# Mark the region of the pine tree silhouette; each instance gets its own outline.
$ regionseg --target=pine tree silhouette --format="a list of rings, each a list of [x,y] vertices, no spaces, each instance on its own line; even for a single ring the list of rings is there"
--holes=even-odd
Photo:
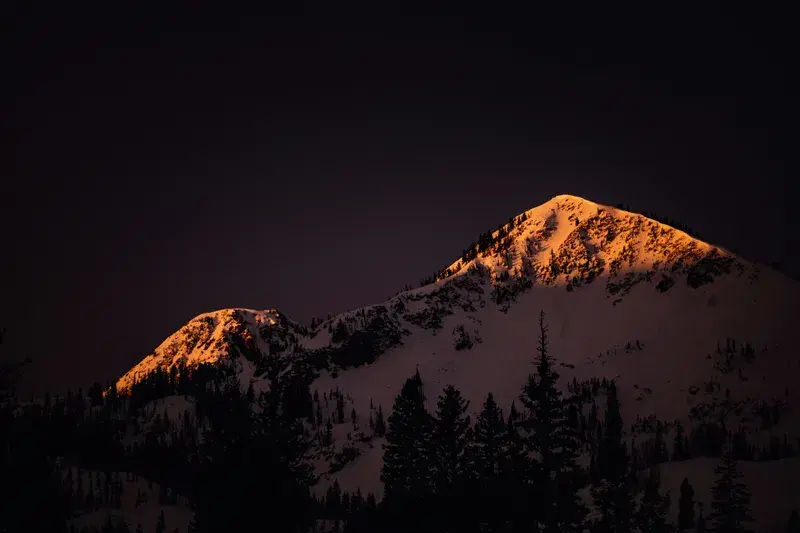
[[[714,470],[717,478],[712,489],[713,498],[708,519],[712,526],[712,531],[727,532],[745,532],[750,531],[745,525],[753,521],[750,505],[750,493],[747,487],[741,480],[742,476],[730,446],[726,446],[719,463]]]
[[[650,469],[640,504],[635,517],[635,523],[641,532],[656,533],[666,533],[670,529],[667,523],[666,517],[669,511],[670,505],[670,499],[669,494],[663,495],[660,492],[660,474],[657,467],[650,468]]]
[[[473,477],[485,479],[490,479],[499,475],[501,451],[506,440],[506,427],[502,413],[495,401],[493,394],[489,393],[484,402],[483,407],[476,420],[468,447],[468,455]]]
[[[694,504],[694,490],[689,482],[688,478],[685,477],[680,487],[679,508],[677,527],[679,531],[687,531],[693,528],[695,521]]]
[[[437,513],[444,521],[441,527],[453,527],[460,530],[459,524],[463,524],[465,516],[459,509],[459,499],[464,496],[462,490],[466,481],[467,464],[465,435],[470,426],[470,418],[465,414],[469,404],[454,386],[448,384],[438,399],[437,411],[433,420],[432,435],[433,454],[432,476],[433,490],[436,495]]]
[[[520,398],[527,411],[523,426],[528,432],[525,442],[527,450],[540,459],[534,468],[537,487],[540,491],[536,496],[543,513],[539,518],[545,532],[559,532],[582,531],[586,512],[578,493],[583,483],[583,473],[576,463],[580,447],[576,432],[570,428],[566,408],[560,391],[556,386],[559,376],[548,353],[547,327],[544,322],[545,315],[542,310],[539,320],[538,356],[536,360],[536,372],[531,374]]]
[[[340,424],[344,423],[345,416],[344,411],[344,400],[341,395],[337,395],[337,403],[336,407],[337,419],[337,423]]]
[[[479,523],[486,522],[490,530],[499,530],[506,520],[508,500],[503,496],[503,490],[509,488],[510,483],[503,483],[502,475],[507,462],[506,455],[508,447],[508,430],[504,421],[502,412],[495,402],[493,394],[489,393],[472,429],[467,447],[469,475],[468,489],[472,496],[467,500],[470,506],[470,515]]]
[[[271,516],[288,531],[304,531],[309,524],[311,500],[309,490],[312,480],[310,466],[304,461],[308,446],[301,423],[286,405],[290,376],[275,368],[268,373],[269,387],[260,397],[258,409],[254,412],[235,380],[226,385],[221,383],[204,407],[210,418],[210,427],[206,430],[201,455],[210,459],[199,466],[194,488],[194,506],[196,510],[193,529],[200,533],[204,532],[247,528],[258,516],[264,501],[271,503]]]
[[[379,405],[376,417],[375,424],[375,434],[380,437],[385,436],[386,432],[386,427],[383,413],[381,404]]]
[[[160,512],[156,526],[156,530],[155,528],[156,533],[164,533],[166,530],[165,517],[163,509]]]
[[[600,516],[594,525],[594,530],[600,533],[628,533],[632,529],[633,507],[633,496],[630,484],[630,461],[627,450],[622,440],[623,424],[615,384],[612,379],[607,388],[607,405],[605,415],[603,437],[598,447],[597,471],[601,481],[591,489],[596,508],[600,510]]]
[[[416,508],[421,508],[432,493],[431,470],[432,465],[431,452],[432,419],[425,407],[420,380],[416,376],[407,380],[395,400],[392,413],[389,417],[383,456],[384,462],[381,471],[381,480],[384,484],[384,507],[390,516],[391,523],[398,527],[410,518],[407,513]]]

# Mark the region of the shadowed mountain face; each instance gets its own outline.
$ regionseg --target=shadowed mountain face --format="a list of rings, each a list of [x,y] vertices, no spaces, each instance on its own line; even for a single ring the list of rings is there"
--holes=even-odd
[[[344,313],[309,327],[293,322],[276,310],[227,309],[200,315],[172,335],[117,382],[123,390],[152,371],[216,363],[234,368],[242,388],[264,389],[269,368],[290,367],[318,393],[314,408],[323,421],[339,408],[326,392],[338,390],[348,419],[333,425],[334,443],[315,452],[320,491],[337,477],[343,488],[380,494],[381,437],[363,422],[376,417],[379,406],[387,417],[405,379],[419,370],[431,408],[444,385],[455,384],[470,402],[473,416],[490,390],[505,411],[518,396],[535,356],[535,321],[541,309],[546,313],[551,335],[551,351],[565,387],[603,378],[615,379],[626,421],[633,423],[632,434],[646,438],[654,420],[691,427],[717,423],[751,432],[752,443],[766,442],[775,431],[793,441],[798,424],[788,406],[800,400],[790,386],[800,375],[790,322],[800,291],[798,283],[676,229],[640,215],[564,194],[513,218],[494,232],[487,232],[430,283],[384,302]],[[766,404],[786,414],[778,421],[764,418]]]

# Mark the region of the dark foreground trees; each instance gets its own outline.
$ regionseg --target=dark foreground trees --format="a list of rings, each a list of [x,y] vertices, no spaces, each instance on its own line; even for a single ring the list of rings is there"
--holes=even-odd
[[[559,375],[548,352],[547,329],[542,311],[539,320],[539,335],[535,373],[531,374],[520,398],[527,411],[527,416],[524,425],[526,450],[532,457],[532,481],[535,487],[531,495],[535,497],[540,511],[533,517],[542,525],[542,532],[582,532],[586,511],[577,491],[586,483],[584,471],[576,465],[581,445],[578,436],[568,422],[567,407],[557,386]]]
[[[381,406],[371,418],[375,437],[385,437],[381,475],[385,491],[379,503],[372,494],[349,492],[335,482],[319,500],[310,494],[313,477],[308,461],[310,427],[324,433],[323,416],[308,417],[308,382],[289,372],[269,372],[269,391],[259,395],[251,388],[242,393],[236,375],[221,369],[199,369],[185,376],[160,373],[137,384],[131,398],[112,391],[104,397],[93,388],[87,399],[80,392],[54,407],[48,400],[38,416],[14,418],[8,409],[0,412],[15,431],[0,433],[4,455],[2,476],[15,488],[1,516],[9,531],[62,531],[68,517],[53,457],[70,453],[81,460],[102,460],[89,468],[139,473],[191,498],[196,514],[192,527],[195,532],[257,530],[301,532],[319,528],[347,533],[418,531],[435,533],[532,531],[545,532],[667,532],[670,496],[662,491],[657,464],[643,476],[637,470],[637,455],[626,444],[615,382],[603,380],[605,415],[595,416],[600,404],[592,409],[591,424],[586,423],[580,396],[588,391],[576,383],[563,388],[548,344],[547,327],[541,314],[537,352],[532,372],[515,404],[506,413],[489,393],[471,421],[469,405],[455,386],[446,386],[438,397],[425,400],[426,385],[418,372],[406,380],[385,422]],[[97,413],[130,414],[124,411],[177,391],[192,392],[203,428],[200,442],[182,441],[174,431],[170,442],[157,440],[126,455],[114,448],[114,426],[92,422],[84,407],[91,404]],[[747,531],[749,497],[730,453],[720,463],[708,525],[716,531]],[[678,503],[678,527],[689,532],[703,522],[695,513],[694,493],[685,479]],[[578,456],[591,450],[591,476],[579,465]],[[596,513],[589,516],[582,497],[591,492]],[[345,412],[338,391],[331,412]],[[62,435],[64,442],[41,435]],[[32,502],[40,512],[28,511]],[[175,526],[166,522],[166,532]]]
[[[201,463],[196,470],[194,506],[196,514],[191,530],[200,533],[246,529],[259,522],[280,525],[281,531],[294,532],[306,532],[313,522],[311,498],[309,488],[313,480],[311,468],[304,460],[308,445],[303,436],[302,423],[287,409],[283,400],[286,384],[275,377],[270,382],[269,392],[262,394],[255,412],[238,387],[238,383],[233,383],[210,401],[208,408],[211,425],[201,449]]]
[[[742,476],[729,445],[724,451],[719,463],[714,471],[717,477],[712,490],[713,498],[708,519],[712,527],[712,531],[730,533],[744,533],[751,530],[746,526],[753,521],[749,505],[751,496],[747,487],[742,481]]]
[[[50,531],[57,533],[66,531],[69,514],[69,508],[57,459],[48,449],[48,444],[41,438],[44,433],[43,420],[34,413],[21,415],[16,412],[19,406],[13,393],[20,371],[30,360],[20,362],[0,361],[0,479],[6,489],[0,503],[0,530],[10,533],[37,531]]]

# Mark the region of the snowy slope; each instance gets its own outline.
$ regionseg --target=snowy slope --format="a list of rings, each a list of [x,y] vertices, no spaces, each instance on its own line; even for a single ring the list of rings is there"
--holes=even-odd
[[[104,472],[80,469],[75,467],[65,467],[62,473],[63,479],[68,480],[73,492],[72,505],[80,510],[70,521],[70,525],[77,530],[94,527],[98,531],[109,522],[118,527],[123,523],[127,524],[129,531],[136,531],[139,526],[144,531],[152,531],[156,529],[160,513],[164,511],[166,531],[187,532],[194,513],[185,497],[175,495],[173,499],[164,496],[170,493],[158,485],[143,478],[127,472],[111,472],[108,481]]]
[[[233,355],[240,356],[245,360],[239,362],[239,371],[244,373],[243,380],[248,382],[258,361],[271,353],[292,352],[297,344],[297,335],[305,333],[305,327],[290,320],[276,310],[225,309],[199,315],[166,339],[150,354],[117,381],[117,390],[128,390],[134,382],[160,367],[165,370],[182,365],[190,367],[205,363],[213,363]]]
[[[223,310],[196,317],[118,381],[119,389],[130,385],[136,376],[161,366],[228,360],[237,366],[243,381],[262,386],[257,364],[262,357],[315,358],[326,362],[312,386],[322,397],[337,389],[346,397],[345,413],[355,409],[360,420],[358,432],[349,420],[336,426],[334,450],[318,450],[315,464],[321,477],[320,492],[336,477],[344,489],[380,493],[381,439],[373,437],[365,422],[380,404],[387,418],[404,379],[420,369],[431,409],[441,388],[454,383],[470,401],[474,413],[490,390],[507,411],[532,368],[537,313],[544,309],[550,330],[551,349],[565,381],[601,377],[616,378],[626,423],[652,414],[665,421],[681,420],[687,428],[707,417],[725,417],[728,428],[746,427],[757,443],[774,434],[800,437],[798,416],[789,409],[779,426],[763,431],[754,408],[760,400],[796,405],[800,399],[793,385],[800,375],[800,356],[793,345],[792,330],[800,288],[798,283],[654,220],[563,194],[514,218],[513,223],[492,234],[492,238],[442,271],[436,283],[400,294],[388,301],[337,316],[310,330],[273,311]],[[730,338],[754,346],[754,356],[743,360],[737,354],[723,366],[716,348]],[[344,447],[357,448],[359,456],[331,474],[332,455]],[[333,400],[322,406],[325,419],[334,410]]]

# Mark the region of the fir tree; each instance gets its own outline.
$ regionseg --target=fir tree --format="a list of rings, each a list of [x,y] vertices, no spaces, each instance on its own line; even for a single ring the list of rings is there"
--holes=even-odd
[[[475,491],[470,501],[472,513],[479,522],[486,522],[491,530],[498,530],[505,520],[507,502],[502,493],[504,486],[500,477],[505,466],[505,455],[508,448],[508,429],[504,422],[502,413],[495,401],[493,395],[489,392],[470,435],[467,452],[471,480],[469,486]]]
[[[326,513],[329,518],[338,519],[342,517],[342,503],[341,505],[342,492],[337,478],[334,481],[327,490],[325,498],[325,503]]]
[[[459,390],[449,384],[438,398],[437,411],[433,423],[433,438],[435,445],[435,481],[437,490],[453,485],[462,477],[466,467],[465,457],[466,443],[464,437],[467,430],[470,426],[470,418],[465,414],[470,402],[463,399]]]
[[[672,457],[674,461],[681,461],[687,459],[687,452],[684,446],[684,440],[685,436],[684,431],[682,426],[679,421],[676,425],[676,433],[674,439]]]
[[[747,532],[746,524],[753,521],[750,509],[750,493],[747,487],[741,480],[742,476],[740,472],[736,461],[729,446],[727,446],[724,451],[719,463],[714,470],[717,478],[712,489],[713,498],[711,506],[711,512],[708,518],[712,525],[712,530],[719,532]]]
[[[304,460],[308,447],[302,424],[285,402],[290,400],[285,391],[296,386],[292,381],[298,377],[277,368],[269,370],[269,388],[260,397],[258,410],[254,413],[245,395],[239,391],[238,382],[220,386],[217,393],[203,407],[210,419],[210,426],[205,435],[200,457],[209,458],[199,465],[194,483],[194,506],[196,510],[193,528],[199,532],[245,529],[257,519],[264,501],[270,501],[272,517],[288,531],[305,531],[309,523],[311,500],[309,490],[312,480],[310,467]],[[263,479],[270,479],[268,484],[263,484]]]
[[[668,454],[663,434],[663,426],[659,421],[656,426],[656,430],[652,449],[647,462],[648,466],[652,467],[668,460]]]
[[[337,403],[336,407],[337,419],[337,423],[340,424],[344,423],[345,416],[344,413],[344,400],[341,395],[337,395]]]
[[[160,512],[156,526],[156,533],[164,533],[166,530],[165,517],[163,509]]]
[[[380,437],[385,436],[386,432],[386,427],[383,413],[381,404],[379,405],[374,426],[375,424],[375,434]]]
[[[381,471],[381,480],[384,484],[384,506],[389,512],[391,523],[397,527],[404,523],[404,519],[410,518],[406,513],[415,507],[422,505],[431,492],[431,443],[432,423],[430,414],[426,410],[420,381],[416,378],[408,378],[395,400],[392,413],[389,418],[383,457],[384,461]]]
[[[677,526],[679,531],[688,531],[693,527],[695,522],[694,511],[694,490],[686,477],[684,479],[680,487],[679,507],[678,520]]]
[[[436,415],[433,420],[433,456],[432,475],[433,490],[436,495],[438,515],[446,521],[441,527],[451,526],[460,529],[457,525],[464,515],[457,507],[459,498],[458,490],[464,487],[466,468],[466,442],[465,435],[470,426],[470,418],[465,414],[469,404],[454,386],[448,384],[438,399]]]
[[[351,498],[349,493],[345,491],[342,493],[340,514],[342,519],[346,519],[348,514],[350,514],[351,510]]]
[[[351,506],[351,512],[354,514],[358,514],[361,510],[364,503],[364,499],[360,488],[357,488],[355,492],[353,493],[350,504]]]
[[[543,310],[539,319],[539,334],[535,374],[531,374],[520,398],[527,411],[524,427],[527,431],[526,448],[539,458],[537,484],[542,493],[537,495],[544,514],[539,519],[546,532],[557,532],[582,531],[585,514],[585,510],[578,495],[583,479],[582,473],[576,462],[580,446],[576,433],[569,426],[566,406],[556,385],[559,378],[548,350],[547,327],[544,322]]]
[[[593,525],[596,532],[603,533],[629,533],[632,528],[633,509],[632,494],[630,483],[630,460],[622,438],[623,424],[615,384],[612,379],[607,388],[607,403],[603,436],[599,444],[596,468],[601,481],[591,491],[596,506],[600,512],[599,520]]]
[[[503,445],[499,460],[499,471],[498,490],[496,497],[498,502],[502,502],[504,514],[502,522],[510,531],[524,531],[530,529],[531,522],[529,509],[530,503],[530,487],[535,480],[533,476],[533,463],[527,453],[524,441],[517,427],[516,418],[509,416],[506,425]]]
[[[670,505],[670,499],[669,494],[661,495],[660,490],[660,474],[656,467],[652,467],[649,472],[641,502],[635,516],[635,522],[640,532],[645,533],[666,533],[670,530],[666,520]]]
[[[254,389],[252,381],[248,386],[246,394],[247,399],[248,403],[254,403],[255,399],[255,394]]]
[[[333,442],[333,425],[330,419],[327,422],[326,427],[324,441],[323,440],[325,446],[330,446]]]
[[[490,479],[497,476],[500,471],[501,451],[506,439],[506,427],[501,411],[495,402],[493,394],[489,393],[484,402],[483,407],[476,420],[468,447],[468,454],[473,476],[483,479]]]
[[[64,487],[59,466],[48,452],[49,442],[42,438],[38,429],[39,421],[30,420],[28,416],[15,416],[14,411],[19,402],[14,392],[22,369],[32,361],[28,358],[20,362],[12,362],[6,359],[7,354],[3,353],[0,360],[0,478],[5,486],[11,489],[4,492],[2,508],[0,512],[0,524],[9,531],[66,531],[68,517],[70,513],[69,502],[71,487]],[[78,487],[82,490],[79,470]],[[0,333],[0,346],[3,337]]]

